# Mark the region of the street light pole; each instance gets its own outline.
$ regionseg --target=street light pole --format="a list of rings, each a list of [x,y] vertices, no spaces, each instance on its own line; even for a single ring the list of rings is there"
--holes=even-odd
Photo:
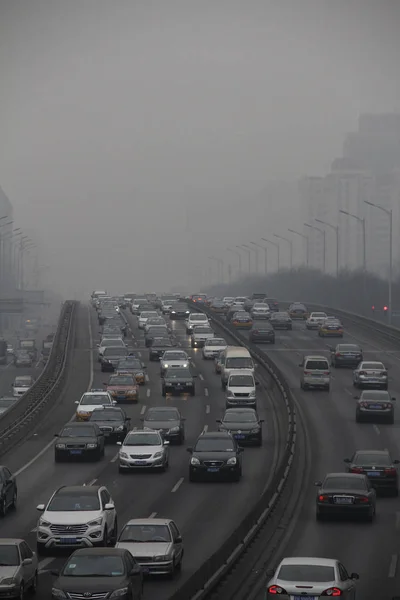
[[[360,217],[347,211],[339,209],[339,212],[357,220],[361,224],[362,228],[363,251],[363,262],[364,284],[364,292],[366,292],[366,274],[367,270],[366,251],[366,222],[365,218]]]
[[[259,257],[258,254],[258,245],[255,243],[251,241],[250,244],[251,244],[255,247],[254,248],[250,248],[255,252],[255,273],[258,274]]]
[[[258,263],[258,250],[260,247],[263,251],[264,249],[264,271],[266,276],[268,272],[267,259],[267,247],[263,246],[260,245],[255,242],[251,241],[250,243],[256,247],[257,248],[257,252],[256,259]]]
[[[278,239],[280,239],[285,241],[289,243],[290,249],[290,270],[292,270],[293,264],[293,243],[291,239],[275,234],[272,235]]]
[[[340,276],[339,275],[339,225],[335,226],[331,224],[320,219],[315,218],[315,221],[324,225],[330,228],[335,232],[336,236],[336,277]]]
[[[238,264],[239,276],[241,276],[242,272],[242,268],[241,257],[242,259],[240,252],[236,250],[230,249],[232,248],[227,248],[226,250],[231,252],[238,256]]]
[[[272,241],[266,238],[261,238],[262,240],[271,244],[277,249],[277,267],[278,273],[280,270],[280,248],[279,243],[275,242]]]
[[[238,247],[242,248],[248,255],[248,270],[250,274],[251,272],[251,248],[245,244],[242,244],[242,245]]]
[[[392,209],[387,209],[380,205],[364,200],[364,204],[365,203],[378,209],[382,211],[389,216],[389,272],[388,295],[388,322],[390,326],[392,323],[392,281],[393,259],[393,248],[392,250],[393,242],[392,238],[393,232],[393,213]]]
[[[318,231],[322,234],[323,238],[323,271],[325,274],[326,270],[326,231],[313,225],[306,223],[303,225],[309,228],[314,229]]]
[[[309,237],[306,235],[302,233],[292,229],[288,229],[288,231],[301,237],[306,240],[306,266],[308,269],[309,265]]]

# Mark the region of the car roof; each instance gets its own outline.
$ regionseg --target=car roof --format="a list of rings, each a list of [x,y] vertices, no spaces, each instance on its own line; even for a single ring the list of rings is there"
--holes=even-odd
[[[95,548],[91,547],[92,548],[81,548],[77,550],[73,553],[73,556],[81,555],[110,556],[124,556],[128,550],[124,548],[106,547],[99,548]]]
[[[325,478],[329,478],[334,479],[338,478],[342,479],[344,478],[349,479],[360,480],[360,479],[364,480],[366,476],[364,474],[350,473],[346,473],[340,472],[342,473],[328,473]]]
[[[93,495],[93,496],[97,495],[99,491],[102,486],[96,485],[88,486],[82,485],[84,486],[61,486],[56,492],[56,494],[67,494],[72,492],[75,493],[83,492],[87,495]]]
[[[102,412],[106,410],[107,412],[114,411],[119,412],[123,411],[123,408],[121,407],[113,406],[103,405],[94,408],[93,412]]]
[[[156,430],[148,429],[144,429],[142,430],[132,430],[128,432],[128,435],[132,435],[139,436],[150,433],[155,433],[159,435],[161,438],[161,434]]]
[[[308,355],[304,357],[306,361],[310,359],[313,360],[323,360],[328,361],[328,359],[326,356],[320,355]]]
[[[288,557],[281,560],[280,566],[285,565],[311,565],[330,566],[334,567],[337,563],[336,559],[325,558],[315,557]]]
[[[245,375],[249,375],[253,376],[253,372],[252,369],[235,369],[230,373],[230,377],[237,375],[241,375],[239,376]]]
[[[235,408],[230,408],[225,410],[225,416],[226,414],[235,413],[247,413],[251,412],[252,413],[256,413],[256,409],[248,407],[239,407]]]
[[[178,407],[174,406],[162,406],[156,407],[158,406],[152,406],[154,407],[149,407],[146,412],[156,411],[158,412],[163,411],[167,412],[172,411],[179,411]]]
[[[125,524],[128,525],[168,525],[171,523],[171,519],[157,518],[145,518],[139,519],[131,519]]]
[[[368,389],[362,391],[361,396],[368,394],[373,394],[373,396],[380,397],[378,396],[386,397],[391,394],[386,390],[368,390]]]
[[[23,540],[19,538],[1,538],[0,541],[0,546],[7,545],[17,545],[24,541],[25,540]]]
[[[371,454],[380,455],[384,456],[389,455],[389,451],[387,450],[356,450],[354,454],[360,455]]]
[[[81,428],[86,426],[89,425],[93,427],[94,426],[95,428],[96,424],[95,423],[88,421],[83,422],[75,421],[74,421],[66,423],[63,427],[63,429],[67,427],[71,427],[71,426],[79,428],[80,427]]]
[[[211,438],[209,439],[218,438],[230,438],[232,437],[230,433],[225,431],[217,432],[216,431],[212,432],[207,431],[200,434],[199,438],[203,439],[206,438]]]

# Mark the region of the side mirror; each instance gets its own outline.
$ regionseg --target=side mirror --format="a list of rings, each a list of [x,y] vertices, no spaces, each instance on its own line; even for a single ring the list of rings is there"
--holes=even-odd
[[[104,507],[105,510],[114,510],[115,508],[114,504],[112,503],[106,503]]]
[[[193,452],[193,448],[191,447],[189,447],[186,449],[188,453],[192,454]]]
[[[259,381],[255,381],[255,385],[257,386],[261,384],[260,383]]]
[[[121,441],[117,441],[117,445],[120,446],[122,446],[122,442]]]
[[[345,458],[344,461],[344,462],[348,464],[352,461],[348,458]]]
[[[41,512],[44,512],[45,508],[45,504],[40,504],[38,505],[37,505],[36,509]]]
[[[217,423],[222,423],[222,420],[221,419],[217,419],[216,422]]]
[[[78,405],[79,403],[79,402],[77,399],[74,403]]]
[[[390,399],[394,402],[397,400],[395,399],[397,398],[393,397]]]
[[[360,398],[360,396],[354,396],[354,399],[359,400]]]
[[[22,562],[22,566],[27,566],[32,564],[33,562],[32,558],[25,558]]]
[[[182,417],[181,416],[181,420],[182,422],[186,421],[186,418]]]
[[[107,386],[108,384],[108,382],[103,382],[102,385]]]
[[[60,434],[56,433],[55,432],[54,437],[59,437],[59,435]]]
[[[397,459],[393,461],[393,464],[400,464],[400,461]]]
[[[359,579],[359,574],[354,572],[352,574],[351,572],[350,579],[357,580]]]
[[[313,484],[317,487],[321,487],[322,486],[322,482],[321,481],[317,481]]]
[[[195,374],[191,376],[194,378],[197,378],[198,376],[199,375]]]
[[[170,445],[170,441],[166,440],[165,440],[163,444],[165,446],[166,446]]]
[[[58,570],[52,570],[50,571],[51,575],[52,575],[56,577],[59,577],[60,573],[60,571]]]
[[[97,347],[99,348],[100,347],[100,343],[97,343],[96,346]]]
[[[14,383],[12,383],[11,385],[12,389],[14,387]]]
[[[265,419],[261,419],[260,418],[259,423],[264,423],[265,421]]]
[[[143,364],[142,363],[142,368],[145,369],[147,369],[147,365]]]
[[[138,565],[140,564],[136,564],[132,569],[130,572],[130,575],[133,576],[140,576],[142,571],[140,566]]]
[[[179,535],[175,538],[174,542],[177,544],[178,543],[182,543],[183,541],[182,537],[183,536]]]

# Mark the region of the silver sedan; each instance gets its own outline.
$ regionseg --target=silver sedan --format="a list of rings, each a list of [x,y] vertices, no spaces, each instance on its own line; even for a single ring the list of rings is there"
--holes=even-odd
[[[387,370],[383,363],[379,362],[366,361],[362,361],[353,372],[353,383],[354,387],[361,388],[367,387],[375,389],[381,389],[388,390],[388,375]]]
[[[266,600],[274,600],[278,597],[287,598],[300,598],[305,585],[307,586],[307,595],[315,599],[322,597],[340,596],[344,600],[356,600],[356,585],[355,581],[359,579],[359,575],[355,573],[348,574],[347,570],[338,560],[326,558],[304,557],[283,558],[276,571],[266,571],[272,577],[267,585]]]

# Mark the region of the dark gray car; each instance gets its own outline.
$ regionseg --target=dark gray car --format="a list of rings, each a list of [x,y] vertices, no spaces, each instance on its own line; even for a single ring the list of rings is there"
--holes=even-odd
[[[195,396],[195,383],[194,379],[198,375],[193,375],[190,370],[190,368],[182,368],[176,367],[168,369],[162,377],[162,395],[188,393],[192,396]]]
[[[182,444],[185,438],[184,419],[177,408],[172,406],[150,407],[146,412],[144,418],[140,419],[143,421],[143,427],[159,431],[162,434],[163,438],[173,443]]]
[[[364,390],[360,396],[353,397],[357,400],[356,413],[356,422],[382,420],[390,424],[394,424],[394,415],[396,398],[392,397],[388,391],[380,390]]]
[[[57,439],[55,447],[55,462],[60,462],[72,458],[82,458],[100,460],[104,455],[105,436],[96,423],[80,422],[71,422],[64,427],[59,434],[54,434]]]

